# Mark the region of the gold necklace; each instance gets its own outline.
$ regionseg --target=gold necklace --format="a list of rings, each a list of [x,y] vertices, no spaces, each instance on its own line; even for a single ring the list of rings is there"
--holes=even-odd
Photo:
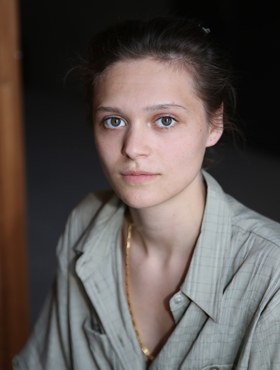
[[[147,347],[144,346],[137,329],[133,313],[130,299],[129,284],[129,252],[130,250],[131,232],[133,224],[130,222],[128,229],[127,239],[126,246],[126,285],[127,297],[128,305],[135,333],[136,333],[137,339],[141,348],[141,349],[145,356],[147,356],[150,361],[154,361],[154,356],[152,355],[151,354]]]

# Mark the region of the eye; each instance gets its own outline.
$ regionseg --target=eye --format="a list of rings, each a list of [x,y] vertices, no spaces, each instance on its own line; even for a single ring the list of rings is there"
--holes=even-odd
[[[120,127],[125,126],[125,122],[121,119],[117,117],[111,117],[104,120],[105,127],[110,128],[116,128]]]
[[[176,120],[171,117],[167,116],[163,116],[165,117],[162,117],[157,120],[156,119],[156,124],[160,127],[169,127],[173,126],[176,121]]]

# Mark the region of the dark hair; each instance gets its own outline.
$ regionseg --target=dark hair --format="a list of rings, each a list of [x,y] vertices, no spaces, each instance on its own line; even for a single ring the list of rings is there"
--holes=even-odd
[[[151,58],[164,62],[186,66],[192,71],[197,95],[203,102],[210,123],[213,116],[223,104],[224,129],[233,133],[239,130],[231,119],[235,109],[235,94],[231,82],[231,70],[227,59],[212,39],[208,29],[203,28],[198,21],[171,17],[158,17],[147,21],[137,20],[130,20],[110,27],[94,36],[89,43],[88,60],[84,61],[81,66],[89,107],[89,116],[92,117],[92,104],[95,86],[104,71],[118,61]]]

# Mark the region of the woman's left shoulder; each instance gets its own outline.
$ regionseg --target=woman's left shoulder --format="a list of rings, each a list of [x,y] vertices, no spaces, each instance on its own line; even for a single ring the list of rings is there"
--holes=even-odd
[[[269,243],[276,244],[280,249],[280,223],[277,222],[256,212],[239,202],[231,196],[227,195],[227,198],[231,208],[232,212],[232,225],[241,231],[250,233],[255,235],[256,238],[264,239]]]
[[[256,265],[261,264],[265,268],[278,273],[280,272],[280,224],[248,208],[230,196],[227,196],[232,212],[232,242],[233,246],[238,247],[239,250],[238,255],[241,251],[244,256],[244,261],[251,262],[255,261]]]

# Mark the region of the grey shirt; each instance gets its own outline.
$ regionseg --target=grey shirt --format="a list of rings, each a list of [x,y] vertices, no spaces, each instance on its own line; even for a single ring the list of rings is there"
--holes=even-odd
[[[180,289],[170,300],[170,308],[177,326],[167,342],[148,369],[152,370],[173,370],[178,369],[205,370],[252,369],[275,370],[280,368],[280,225],[250,210],[223,192],[217,182],[207,173],[203,172],[207,185],[207,200],[201,230],[187,275]],[[121,257],[119,238],[125,206],[111,191],[89,195],[71,214],[57,248],[58,270],[55,282],[31,337],[22,352],[14,360],[14,370],[59,370],[68,369],[83,370],[106,369],[127,370],[143,370],[146,366],[132,324],[122,286]]]

